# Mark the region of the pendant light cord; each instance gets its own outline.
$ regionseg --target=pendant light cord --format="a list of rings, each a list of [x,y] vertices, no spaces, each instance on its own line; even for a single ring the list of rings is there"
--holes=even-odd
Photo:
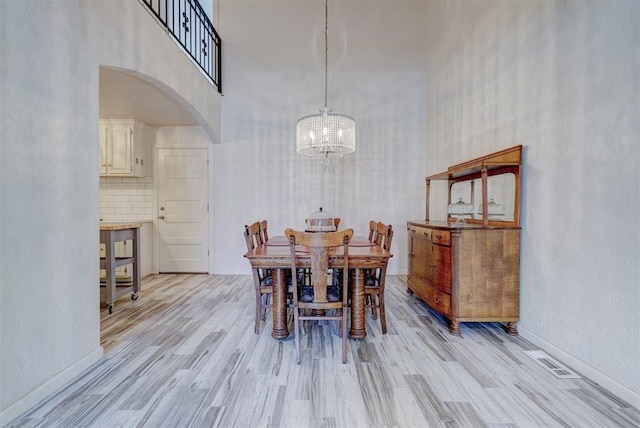
[[[327,79],[328,74],[327,69],[328,71],[328,0],[325,0],[325,77],[325,102],[324,104],[326,113],[327,109],[327,97],[328,77]]]

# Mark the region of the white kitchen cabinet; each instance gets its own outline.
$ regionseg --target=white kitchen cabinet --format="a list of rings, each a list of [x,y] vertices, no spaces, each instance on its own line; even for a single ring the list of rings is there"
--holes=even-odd
[[[145,177],[146,134],[146,125],[141,122],[133,120],[110,120],[104,119],[100,121],[100,136],[99,140],[100,148],[100,176],[122,176]]]

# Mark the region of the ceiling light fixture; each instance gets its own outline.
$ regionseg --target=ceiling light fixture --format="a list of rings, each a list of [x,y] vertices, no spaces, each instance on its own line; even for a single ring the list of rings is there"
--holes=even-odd
[[[311,115],[300,118],[297,123],[296,146],[297,153],[313,157],[324,158],[335,157],[354,152],[356,148],[356,124],[353,118],[344,114],[331,113],[327,106],[327,88],[328,50],[328,0],[325,0],[325,57],[324,108],[320,110],[320,114]]]

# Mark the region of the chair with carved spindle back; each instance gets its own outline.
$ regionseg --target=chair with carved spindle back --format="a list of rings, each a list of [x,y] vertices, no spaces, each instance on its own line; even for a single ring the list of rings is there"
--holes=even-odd
[[[373,318],[377,320],[377,311],[380,310],[380,318],[382,333],[385,334],[387,332],[384,293],[385,289],[386,271],[379,268],[367,272],[365,278],[365,297],[366,307],[371,308]],[[376,225],[375,240],[376,245],[380,246],[384,249],[390,251],[393,234],[392,226],[379,222]]]
[[[368,240],[372,242],[375,242],[376,238],[377,226],[377,222],[373,220],[370,220],[369,225],[369,231]]]
[[[368,241],[372,242],[376,242],[377,224],[379,223],[373,220],[369,220],[369,228]],[[366,269],[362,272],[364,272],[365,277],[368,276],[372,275],[371,270],[372,269]]]
[[[260,331],[261,321],[265,321],[267,308],[272,308],[271,297],[273,293],[273,284],[272,277],[266,269],[253,268],[252,271],[254,281],[255,297],[255,325],[254,330],[257,335]],[[245,231],[244,233],[247,249],[249,251],[261,245],[265,242],[263,239],[263,235],[260,222],[256,222],[250,225],[245,225]],[[266,221],[264,221],[265,225],[264,231],[266,234]]]
[[[267,242],[269,238],[268,233],[268,221],[265,219],[260,222],[260,232],[263,244]]]
[[[372,242],[376,242],[376,236],[377,232],[378,222],[374,220],[370,220],[369,223],[369,228],[368,241]],[[373,274],[371,270],[372,269],[364,269],[363,272],[365,276],[365,277],[374,275]]]
[[[348,266],[348,244],[353,234],[353,230],[349,229],[333,232],[309,233],[286,228],[285,235],[290,241],[291,263],[291,273],[294,277],[301,267],[301,262],[296,252],[296,246],[304,246],[308,248],[311,265],[311,282],[313,289],[312,294],[304,294],[299,292],[298,287],[293,287],[293,300],[296,358],[296,363],[300,365],[300,343],[301,327],[300,322],[306,320],[339,320],[342,339],[342,362],[347,363],[347,314],[348,287],[339,287],[339,293],[332,292],[331,288],[337,286],[329,286],[328,272],[329,266],[330,251],[335,248],[342,247],[344,255],[341,267],[343,274],[343,284],[347,284]]]
[[[266,244],[269,239],[268,230],[268,221],[265,219],[260,222],[260,233],[263,245],[264,244]],[[266,269],[261,273],[263,273],[263,277],[270,277],[271,275],[271,271],[270,269]],[[268,294],[267,296],[267,300],[269,298]],[[272,281],[271,279],[268,281]],[[263,315],[263,319],[264,321],[264,317]]]
[[[310,283],[310,269],[306,268],[301,271],[304,276],[304,280],[308,286]],[[337,286],[338,278],[341,274],[341,272],[338,268],[333,271],[333,284]],[[341,220],[339,217],[335,217],[331,220],[333,220],[334,231],[337,231]],[[310,219],[305,219],[305,224],[311,226]]]

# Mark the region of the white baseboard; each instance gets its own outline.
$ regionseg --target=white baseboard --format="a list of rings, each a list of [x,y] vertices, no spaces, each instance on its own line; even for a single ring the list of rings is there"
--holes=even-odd
[[[103,357],[103,347],[99,347],[67,369],[52,378],[4,410],[0,414],[0,426],[4,426],[13,420],[34,407],[43,400],[49,397],[63,387],[81,373],[93,365]]]
[[[616,396],[638,409],[640,409],[640,394],[623,385],[568,353],[518,325],[518,329],[519,335],[536,345],[549,354],[589,379]]]

